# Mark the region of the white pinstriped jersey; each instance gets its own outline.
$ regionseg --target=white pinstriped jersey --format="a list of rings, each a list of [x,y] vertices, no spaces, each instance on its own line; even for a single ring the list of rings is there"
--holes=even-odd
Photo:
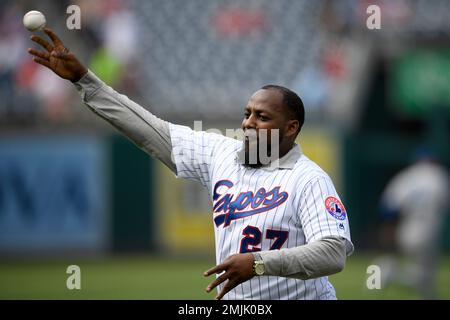
[[[345,238],[351,243],[348,217],[330,178],[320,167],[302,154],[292,169],[282,169],[268,170],[252,168],[242,165],[237,159],[236,154],[242,147],[242,142],[217,134],[194,131],[187,127],[170,124],[170,131],[172,146],[172,157],[177,169],[177,176],[200,182],[209,192],[213,207],[213,220],[215,232],[216,260],[217,264],[221,263],[232,254],[255,251],[273,250],[300,246],[328,236],[339,236]],[[335,292],[327,277],[305,280],[271,276],[252,277],[252,279],[239,285],[224,296],[225,299],[336,299]]]

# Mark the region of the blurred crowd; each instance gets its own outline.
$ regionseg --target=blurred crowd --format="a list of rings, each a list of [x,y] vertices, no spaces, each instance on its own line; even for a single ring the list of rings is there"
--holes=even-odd
[[[0,8],[0,121],[4,128],[14,125],[37,126],[43,123],[47,126],[73,124],[89,122],[89,117],[72,105],[80,103],[71,84],[60,80],[48,70],[33,62],[26,49],[38,46],[28,38],[32,35],[22,26],[22,16],[29,10],[40,10],[46,15],[47,25],[61,35],[65,44],[91,69],[99,75],[103,80],[117,88],[125,87],[127,92],[133,92],[134,74],[131,67],[136,44],[133,14],[126,1],[115,0],[111,1],[55,1],[43,0],[37,4],[33,1],[1,1]],[[71,15],[66,12],[68,5],[77,4],[81,10],[81,25],[82,31],[66,29],[66,19]]]
[[[29,40],[31,34],[22,26],[22,17],[28,10],[40,10],[46,15],[47,25],[60,34],[66,44],[84,63],[107,83],[135,99],[141,97],[148,100],[148,92],[155,96],[159,93],[178,99],[175,107],[184,108],[189,102],[189,97],[195,96],[192,86],[187,86],[185,94],[182,84],[166,75],[169,89],[155,87],[153,91],[146,89],[155,84],[155,80],[143,72],[156,74],[160,78],[156,68],[160,66],[176,69],[175,74],[182,78],[182,71],[176,63],[170,66],[168,62],[148,59],[142,49],[137,47],[137,43],[150,43],[150,50],[158,51],[163,44],[146,39],[146,23],[136,12],[163,10],[166,6],[174,9],[161,27],[169,33],[173,20],[183,17],[182,2],[169,0],[170,5],[166,3],[113,0],[91,1],[87,0],[67,1],[42,0],[38,3],[30,0],[4,1],[0,3],[0,122],[3,128],[16,127],[83,125],[96,123],[83,109],[77,108],[79,101],[70,83],[61,81],[47,70],[34,63],[25,49],[37,46]],[[338,92],[335,86],[350,76],[351,69],[347,47],[338,41],[348,30],[348,24],[353,18],[353,8],[348,15],[342,6],[329,5],[324,1],[312,8],[305,8],[304,12],[319,10],[324,11],[324,3],[334,13],[339,12],[332,21],[327,19],[319,20],[324,32],[333,31],[332,41],[323,34],[319,34],[309,42],[308,50],[312,58],[307,58],[303,52],[297,54],[305,57],[301,64],[309,66],[300,68],[291,82],[293,89],[300,91],[313,118],[323,111],[333,91]],[[213,25],[223,34],[252,41],[251,37],[245,39],[245,35],[260,30],[270,29],[266,18],[271,13],[260,10],[265,6],[249,5],[247,9],[235,9],[248,6],[235,1],[212,15]],[[81,31],[66,29],[67,7],[74,4],[81,8]],[[204,72],[207,85],[215,81],[227,88],[226,80],[208,77],[207,70],[197,69],[186,77],[188,83],[200,85],[195,72]],[[201,89],[203,95],[217,97],[217,114],[221,106],[220,93],[212,84],[210,88]],[[231,81],[238,88],[243,85],[239,81],[248,82],[244,74],[238,73]],[[210,108],[208,98],[194,97],[193,104]],[[163,59],[175,51],[178,43],[174,42],[167,47],[168,52],[160,52]],[[253,58],[252,54],[235,63],[247,65],[252,62]],[[233,70],[231,64],[218,67],[218,72],[223,74],[228,69]],[[186,17],[185,23],[180,29],[189,28],[188,20],[196,20],[195,16]],[[168,104],[155,100],[162,108],[158,111],[164,114]],[[280,72],[277,79],[291,77],[285,72]],[[182,64],[190,65],[186,60],[194,57],[183,56]],[[179,85],[176,93],[170,92],[172,85]],[[286,58],[288,71],[293,69],[290,60]],[[234,100],[224,99],[224,104],[235,104]],[[354,5],[355,1],[346,1],[344,7]],[[269,61],[266,73],[272,74]],[[215,46],[205,40],[204,46]],[[199,63],[208,62],[207,58],[202,58]],[[145,65],[138,67],[136,61]],[[227,105],[225,109],[237,107]],[[249,73],[246,66],[242,71]],[[161,69],[164,74],[168,73],[166,69]],[[141,22],[139,29],[136,20]],[[306,48],[302,43],[300,47]],[[235,58],[231,53],[230,58]]]
[[[450,33],[447,16],[450,9],[448,1],[400,0],[393,1],[341,0],[300,1],[284,0],[279,2],[263,1],[160,1],[88,0],[62,1],[2,0],[0,4],[0,122],[3,127],[22,125],[80,125],[96,123],[85,111],[75,107],[79,102],[72,87],[32,61],[25,49],[34,45],[29,39],[30,33],[22,26],[22,17],[28,10],[40,10],[46,15],[49,26],[59,33],[67,45],[83,62],[106,82],[146,106],[150,105],[158,115],[179,119],[190,115],[196,119],[205,116],[221,120],[227,117],[234,121],[241,116],[239,109],[249,94],[262,85],[273,82],[288,86],[300,94],[305,103],[310,121],[350,127],[357,120],[359,107],[373,59],[372,53],[390,49],[389,38],[398,45],[418,36],[441,37]],[[382,30],[371,31],[366,28],[367,7],[372,4],[380,5],[382,15]],[[69,5],[78,5],[81,10],[81,30],[68,30],[65,23],[69,15],[66,11]]]

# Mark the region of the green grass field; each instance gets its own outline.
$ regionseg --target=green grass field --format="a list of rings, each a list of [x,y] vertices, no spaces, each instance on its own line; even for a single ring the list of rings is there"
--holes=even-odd
[[[69,261],[63,260],[42,262],[38,261],[16,262],[0,262],[0,299],[181,299],[213,299],[214,293],[209,294],[205,293],[204,289],[210,280],[202,276],[202,272],[214,264],[213,259],[188,260],[176,259],[166,259],[150,257],[124,257],[90,260],[76,258]],[[345,271],[329,278],[335,287],[339,299],[417,299],[418,295],[410,289],[392,286],[385,291],[373,290],[366,290],[365,285],[367,276],[366,269],[372,260],[370,256],[361,255],[349,257]],[[440,299],[450,299],[450,257],[446,257],[441,263],[438,278]],[[80,265],[81,271],[81,290],[67,290],[66,285],[66,267],[72,264]]]

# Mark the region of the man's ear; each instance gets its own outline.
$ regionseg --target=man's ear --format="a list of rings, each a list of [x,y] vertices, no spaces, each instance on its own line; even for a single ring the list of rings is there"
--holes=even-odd
[[[294,136],[296,135],[299,128],[299,121],[295,119],[291,119],[293,120],[288,120],[285,131],[285,136]]]

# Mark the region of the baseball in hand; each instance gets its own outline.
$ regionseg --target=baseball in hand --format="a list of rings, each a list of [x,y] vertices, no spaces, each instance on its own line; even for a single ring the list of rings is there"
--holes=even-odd
[[[45,17],[41,12],[32,10],[34,11],[30,11],[24,15],[23,19],[23,23],[26,28],[30,31],[37,31],[41,30],[45,27],[46,23],[46,21]]]

